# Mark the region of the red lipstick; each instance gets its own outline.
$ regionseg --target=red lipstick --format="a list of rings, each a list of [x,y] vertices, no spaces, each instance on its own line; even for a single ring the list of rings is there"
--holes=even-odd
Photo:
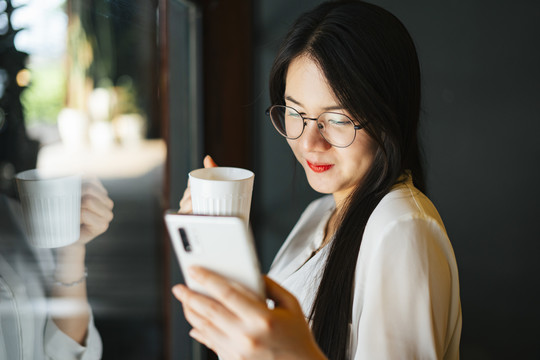
[[[335,165],[331,164],[313,164],[310,162],[306,160],[306,161],[308,165],[313,171],[317,173],[321,173],[329,170]]]

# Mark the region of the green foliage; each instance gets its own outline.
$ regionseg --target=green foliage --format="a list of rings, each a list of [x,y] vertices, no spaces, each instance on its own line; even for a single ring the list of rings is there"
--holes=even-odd
[[[136,88],[132,78],[126,75],[122,75],[117,81],[116,89],[117,101],[117,105],[115,111],[116,114],[120,114],[137,113],[141,114],[142,112],[138,103],[137,89]]]
[[[66,86],[66,81],[61,62],[52,63],[35,65],[30,69],[31,73],[31,81],[29,86],[22,92],[21,99],[25,115],[25,120],[27,127],[38,123],[56,124],[58,114],[64,106]]]

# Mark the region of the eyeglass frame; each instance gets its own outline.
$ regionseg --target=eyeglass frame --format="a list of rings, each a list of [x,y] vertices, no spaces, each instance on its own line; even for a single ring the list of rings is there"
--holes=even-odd
[[[268,107],[265,112],[265,115],[270,117],[272,123],[274,127],[278,132],[281,135],[287,139],[291,140],[295,140],[300,138],[303,134],[307,123],[305,120],[310,120],[314,121],[319,124],[318,120],[322,115],[327,114],[334,114],[346,117],[353,125],[354,131],[355,129],[353,138],[349,144],[343,146],[335,145],[328,141],[324,135],[321,131],[321,127],[317,126],[319,132],[325,141],[329,144],[334,147],[341,148],[345,148],[349,146],[353,143],[356,138],[356,131],[363,129],[366,125],[359,125],[355,124],[354,120],[347,115],[341,113],[333,112],[324,112],[320,114],[316,118],[304,117],[299,111],[294,108],[290,106],[278,104],[275,104]],[[275,107],[282,107],[291,109],[295,111],[301,117],[303,121],[303,125],[301,133],[296,137],[290,137],[285,135],[277,128],[275,123],[270,114],[270,111]]]

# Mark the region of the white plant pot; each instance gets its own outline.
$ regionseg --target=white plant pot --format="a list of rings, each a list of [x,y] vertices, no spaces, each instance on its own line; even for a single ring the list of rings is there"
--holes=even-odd
[[[144,137],[145,125],[145,120],[140,114],[136,113],[132,113],[130,114],[123,114],[118,116],[113,120],[114,124],[115,132],[122,145],[129,146],[135,146],[139,145]]]
[[[77,150],[85,147],[87,143],[87,133],[89,120],[88,119],[87,114],[80,110],[69,108],[63,108],[58,115],[57,123],[60,137],[64,145],[71,150]]]
[[[104,121],[99,121],[91,124],[89,132],[90,143],[93,149],[98,150],[107,150],[111,148],[114,144],[114,131],[111,123]]]

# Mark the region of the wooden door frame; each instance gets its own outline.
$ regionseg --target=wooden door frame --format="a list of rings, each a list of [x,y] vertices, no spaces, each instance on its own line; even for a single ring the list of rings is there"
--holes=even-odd
[[[252,168],[252,128],[253,39],[253,5],[251,0],[194,0],[190,2],[198,5],[202,18],[202,120],[202,142],[200,158],[209,153],[219,165]],[[175,135],[171,133],[170,95],[171,63],[176,60],[170,58],[170,45],[175,35],[169,33],[169,25],[176,19],[171,19],[169,4],[173,1],[188,1],[186,0],[159,0],[159,72],[159,104],[158,117],[161,123],[161,135],[166,142],[168,151],[165,171],[163,193],[164,203],[169,205],[171,194],[171,168],[176,165],[172,163],[169,154],[171,139]],[[172,325],[174,321],[170,303],[171,263],[172,252],[168,237],[164,235],[163,269],[164,336],[165,358],[172,359]],[[199,357],[206,360],[217,359],[211,352]]]

